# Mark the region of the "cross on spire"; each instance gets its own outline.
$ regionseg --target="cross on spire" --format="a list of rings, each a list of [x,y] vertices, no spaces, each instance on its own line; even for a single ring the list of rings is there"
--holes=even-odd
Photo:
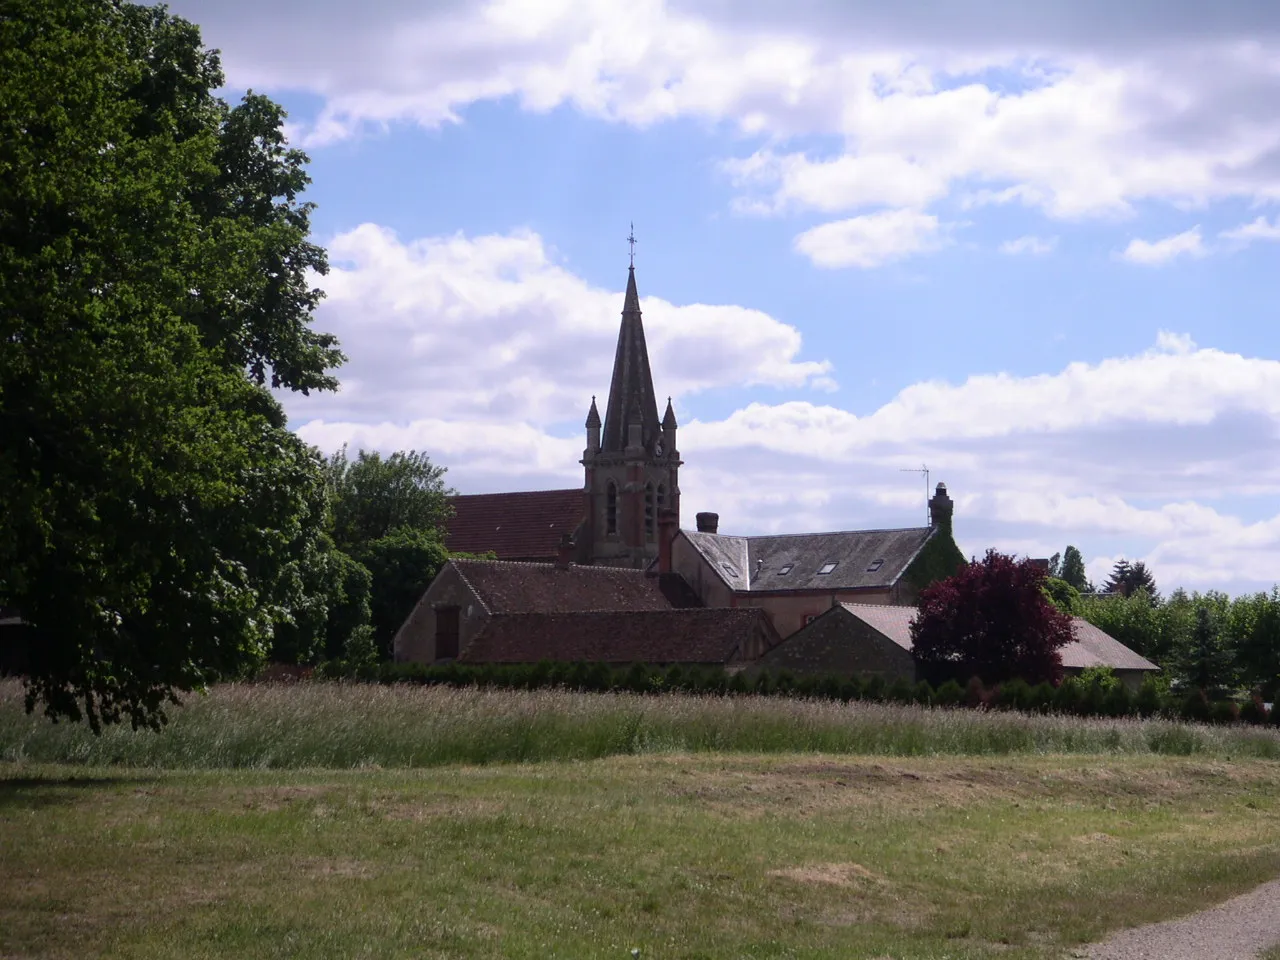
[[[632,221],[630,227],[630,233],[627,239],[630,247],[630,266],[634,268],[634,247],[637,241],[634,236],[634,223]]]

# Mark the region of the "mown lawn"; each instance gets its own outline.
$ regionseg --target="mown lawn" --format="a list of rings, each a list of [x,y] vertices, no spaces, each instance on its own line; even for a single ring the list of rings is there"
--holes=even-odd
[[[1268,760],[1138,755],[1067,755],[874,757],[809,753],[733,754],[700,751],[505,765],[353,770],[175,770],[10,763],[0,765],[0,957],[626,957],[637,947],[645,958],[780,957],[1052,957],[1108,931],[1201,908],[1280,874],[1280,764]]]

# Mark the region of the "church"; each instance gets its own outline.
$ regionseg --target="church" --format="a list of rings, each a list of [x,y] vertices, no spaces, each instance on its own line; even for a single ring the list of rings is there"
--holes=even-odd
[[[451,552],[496,556],[493,560],[454,558],[436,576],[395,637],[394,656],[400,661],[531,662],[546,660],[748,665],[840,603],[911,605],[921,587],[956,570],[964,560],[951,535],[953,503],[941,482],[929,504],[931,521],[927,527],[739,537],[721,533],[715,511],[698,512],[694,530],[682,527],[677,418],[670,398],[659,418],[633,263],[629,270],[610,385],[603,418],[593,397],[586,417],[582,488],[457,496],[446,539]]]

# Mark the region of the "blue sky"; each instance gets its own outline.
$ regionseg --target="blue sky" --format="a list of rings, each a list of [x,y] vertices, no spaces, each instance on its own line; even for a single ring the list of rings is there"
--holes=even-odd
[[[1280,575],[1280,15],[1272,4],[1093,3],[819,4],[629,3],[340,3],[335,0],[181,0],[172,9],[202,25],[207,43],[222,49],[230,97],[251,86],[287,106],[291,139],[311,154],[313,227],[334,263],[316,325],[338,333],[350,358],[337,395],[287,399],[292,425],[316,445],[427,449],[460,492],[571,486],[580,481],[581,423],[592,394],[605,394],[626,273],[628,223],[635,221],[637,272],[658,393],[673,395],[681,427],[683,509],[719,511],[728,533],[915,525],[923,516],[923,482],[902,468],[925,463],[957,500],[956,537],[969,554],[993,547],[1042,557],[1076,543],[1098,580],[1118,556],[1147,560],[1162,588],[1268,589]]]

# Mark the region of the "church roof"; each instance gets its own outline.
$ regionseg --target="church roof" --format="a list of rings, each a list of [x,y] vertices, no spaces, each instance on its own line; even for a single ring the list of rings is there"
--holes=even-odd
[[[460,654],[459,662],[488,663],[535,663],[543,660],[616,664],[726,663],[741,659],[752,637],[763,631],[769,639],[765,646],[777,640],[765,612],[758,608],[706,608],[702,609],[519,614],[492,616]]]
[[[499,559],[555,560],[563,533],[573,535],[583,521],[585,508],[582,489],[572,489],[454,496],[450,500],[454,513],[447,526],[446,545],[451,552],[480,553],[493,552]]]
[[[915,528],[743,537],[688,531],[681,533],[704,557],[734,591],[767,592],[802,590],[886,589],[895,585],[933,533],[935,528]]]
[[[1106,666],[1119,670],[1159,670],[1158,666],[1140,655],[1083,618],[1072,617],[1073,641],[1059,649],[1063,667],[1078,669],[1096,666]],[[908,652],[913,649],[910,626],[916,615],[916,607],[866,604],[842,603],[841,607]]]
[[[628,281],[601,441],[601,451],[621,453],[627,445],[627,423],[637,408],[643,428],[642,441],[647,449],[656,438],[660,427],[633,266],[629,271]]]
[[[558,565],[553,563],[541,563],[453,559],[452,563],[490,614],[557,613],[596,611],[626,611],[667,610],[678,607],[700,606],[695,593],[678,574],[649,575],[638,569],[601,566]]]

